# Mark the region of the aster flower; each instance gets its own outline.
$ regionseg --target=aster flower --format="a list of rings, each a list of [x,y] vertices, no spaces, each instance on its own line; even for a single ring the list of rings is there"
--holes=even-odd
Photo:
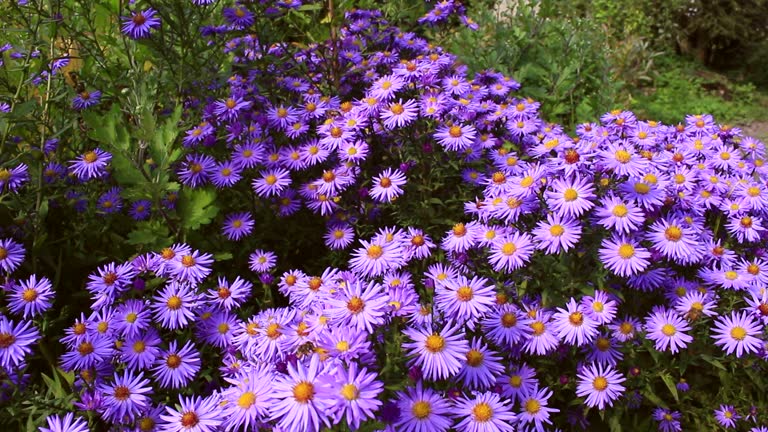
[[[218,189],[231,187],[241,180],[242,176],[242,169],[237,162],[230,160],[226,160],[217,163],[211,175],[211,183]]]
[[[187,398],[179,394],[179,404],[176,409],[166,405],[166,413],[160,416],[163,422],[161,432],[215,432],[219,430],[223,422],[222,417],[222,413],[218,394],[204,398],[198,396],[194,396]]]
[[[746,312],[738,312],[732,311],[730,316],[722,317],[715,322],[712,332],[712,336],[715,340],[715,344],[723,347],[727,354],[735,354],[737,358],[742,357],[743,354],[755,353],[759,351],[763,343],[760,337],[764,327]]]
[[[195,376],[200,371],[201,363],[199,353],[191,341],[187,341],[183,347],[178,349],[176,340],[170,342],[168,350],[163,352],[158,356],[152,369],[153,375],[162,388],[169,388],[174,389],[184,387],[191,383]]]
[[[221,392],[223,402],[222,417],[226,419],[222,425],[227,430],[238,430],[242,427],[248,430],[249,426],[255,427],[264,419],[268,417],[270,405],[274,402],[272,398],[273,373],[262,366],[245,369],[231,378],[224,378],[231,386]]]
[[[334,224],[329,226],[324,236],[325,243],[330,249],[339,250],[344,249],[351,244],[355,237],[354,231],[352,227],[346,224]]]
[[[63,417],[57,414],[50,415],[45,419],[49,427],[40,427],[39,432],[89,432],[90,429],[86,420],[81,417],[75,417],[74,412],[69,412]]]
[[[122,32],[133,39],[139,39],[148,37],[152,29],[156,29],[160,27],[161,23],[160,17],[156,16],[156,12],[151,8],[145,9],[147,10],[133,12],[130,17],[123,17]]]
[[[73,346],[65,353],[61,357],[62,368],[68,371],[89,369],[101,364],[111,358],[114,353],[113,347],[113,343],[110,337],[102,335],[98,333],[84,335],[78,342],[77,345]]]
[[[555,213],[546,215],[548,220],[539,222],[537,226],[533,231],[533,239],[538,249],[543,250],[548,254],[554,254],[562,252],[566,252],[574,247],[580,239],[582,231],[582,227],[576,220],[568,218],[562,218]]]
[[[10,238],[0,239],[0,268],[9,274],[16,270],[23,261],[25,256],[25,249],[21,244]]]
[[[435,302],[437,306],[449,320],[459,323],[464,323],[470,326],[485,316],[495,301],[495,286],[487,279],[475,276],[471,280],[463,276],[458,276],[446,280],[435,288]]]
[[[601,244],[601,248],[599,251],[600,258],[604,265],[615,274],[625,277],[640,273],[646,269],[650,264],[651,253],[645,248],[641,246],[637,240],[625,235],[614,234],[610,239],[604,239]]]
[[[447,125],[439,127],[434,135],[439,144],[449,151],[462,151],[470,147],[476,138],[477,130],[471,125],[454,124],[449,126]]]
[[[409,100],[403,103],[402,99],[397,102],[390,104],[387,108],[383,109],[380,115],[384,125],[387,129],[402,128],[404,127],[413,121],[418,117],[418,104],[416,100]]]
[[[406,328],[402,332],[414,342],[403,342],[403,349],[407,350],[409,355],[413,357],[410,363],[419,366],[427,379],[432,380],[446,379],[457,375],[461,369],[464,355],[469,349],[469,344],[461,328],[456,325],[449,325],[444,328],[434,332],[429,329],[417,328]]]
[[[125,363],[128,369],[135,371],[149,369],[161,354],[161,350],[159,347],[161,340],[158,332],[154,327],[150,327],[145,332],[127,337],[120,348],[120,360]]]
[[[597,364],[592,364],[584,367],[578,375],[577,396],[586,396],[585,404],[590,407],[596,407],[601,410],[605,408],[606,405],[613,406],[613,401],[619,398],[626,388],[621,383],[625,381],[625,378],[610,366]]]
[[[477,393],[473,398],[460,397],[455,403],[455,410],[453,416],[458,421],[454,428],[458,432],[488,432],[492,431],[505,432],[511,432],[515,430],[513,425],[517,422],[517,417],[512,410],[511,403],[507,400],[502,402],[500,395],[491,392]]]
[[[39,278],[33,274],[26,280],[14,285],[11,290],[9,308],[12,312],[18,314],[23,311],[23,319],[33,318],[48,310],[52,305],[50,301],[54,295],[51,283],[46,277]]]
[[[194,250],[189,253],[177,255],[171,262],[171,266],[170,273],[172,277],[179,281],[188,282],[195,285],[199,283],[211,273],[209,266],[213,263],[212,255],[207,253],[201,253],[200,251]]]
[[[446,432],[453,424],[449,416],[452,412],[452,407],[448,400],[430,388],[424,388],[421,381],[417,381],[415,387],[410,387],[403,391],[397,393],[397,405],[400,411],[399,418],[394,425],[398,431],[407,432],[421,432],[425,431],[436,432]]]
[[[654,248],[661,252],[662,255],[676,262],[685,263],[689,263],[696,262],[702,254],[699,245],[700,235],[686,225],[676,220],[672,220],[660,219],[651,226],[648,231],[647,239],[653,243]]]
[[[252,183],[252,186],[256,194],[261,197],[268,197],[278,195],[287,187],[291,184],[292,180],[291,180],[289,171],[281,168],[274,169],[260,172],[261,177],[255,178]]]
[[[446,234],[441,243],[441,247],[446,251],[459,252],[465,252],[475,246],[477,235],[480,231],[480,226],[475,223],[470,223],[466,224],[462,223],[457,223]]]
[[[28,168],[26,164],[22,163],[12,169],[0,168],[0,191],[16,192],[21,186],[29,180]]]
[[[404,173],[398,169],[387,168],[379,175],[373,179],[374,186],[370,192],[371,197],[378,202],[391,202],[404,193],[401,187],[405,185],[406,181]]]
[[[494,239],[490,249],[491,253],[489,260],[495,271],[502,272],[509,272],[522,267],[529,261],[533,253],[534,249],[531,236],[527,233],[521,233],[516,231]]]
[[[250,235],[253,230],[254,221],[250,212],[240,212],[236,213],[232,213],[227,216],[222,227],[222,233],[230,240],[236,241],[246,236]]]
[[[152,392],[152,388],[148,379],[144,379],[143,372],[135,376],[131,371],[127,370],[121,375],[115,373],[113,382],[100,384],[97,389],[104,397],[105,409],[100,414],[105,420],[118,423],[126,420],[131,421],[137,417],[141,412],[148,408]]]
[[[636,332],[641,329],[641,322],[635,318],[626,315],[623,320],[618,320],[607,326],[612,332],[612,337],[621,342],[626,342],[635,338]]]
[[[222,120],[231,122],[237,120],[241,112],[247,109],[251,106],[251,102],[245,100],[237,96],[234,95],[224,100],[214,102],[214,113]]]
[[[239,5],[233,8],[224,8],[223,13],[224,18],[235,28],[245,29],[253,25],[255,21],[254,15],[242,5]]]
[[[548,407],[548,401],[554,393],[546,387],[539,389],[538,384],[534,388],[520,398],[521,411],[518,415],[520,426],[524,426],[530,424],[538,432],[543,432],[545,429],[545,424],[552,424],[550,417],[551,413],[555,413],[561,410]]]
[[[315,354],[310,357],[308,366],[299,361],[295,366],[289,363],[287,367],[287,373],[276,378],[273,388],[273,396],[276,401],[270,408],[271,419],[276,420],[279,427],[298,432],[318,431],[323,423],[330,428],[328,410],[332,405],[331,401],[318,396],[316,387],[319,383],[319,378],[325,373],[321,366],[319,356]]]
[[[372,334],[374,329],[385,322],[389,299],[388,295],[382,291],[381,285],[375,282],[364,283],[356,279],[356,281],[342,281],[341,286],[336,295],[326,302],[325,311],[331,319],[331,324],[343,327],[350,327],[360,331],[364,330]]]
[[[80,158],[70,162],[70,170],[76,175],[79,180],[83,181],[103,177],[106,173],[106,168],[112,158],[111,154],[100,149],[96,148],[81,155]]]
[[[544,355],[553,350],[559,344],[559,340],[554,333],[554,327],[551,321],[551,313],[539,310],[533,315],[529,325],[531,332],[524,345],[523,348],[528,354]]]
[[[210,178],[214,171],[216,164],[215,159],[210,156],[201,154],[188,154],[177,173],[182,184],[194,188],[202,186],[209,182]]]
[[[719,409],[714,411],[715,417],[718,423],[722,426],[727,429],[736,427],[736,423],[741,417],[736,411],[732,405],[723,405],[721,404]]]
[[[562,217],[567,217],[578,218],[583,214],[594,206],[591,199],[595,198],[594,192],[594,188],[588,179],[576,176],[571,180],[557,179],[552,182],[552,190],[545,192],[547,204],[557,213]]]
[[[18,366],[23,364],[25,356],[31,353],[32,349],[32,345],[36,344],[41,335],[31,321],[21,321],[17,324],[13,321],[8,319],[4,316],[0,314],[0,368],[10,371],[15,371]]]
[[[684,332],[691,330],[690,325],[684,320],[672,311],[663,309],[653,312],[650,316],[646,318],[645,326],[647,334],[646,337],[655,342],[655,348],[659,351],[665,351],[668,347],[673,354],[684,348],[692,341],[692,337]]]
[[[494,308],[486,314],[486,318],[481,322],[484,335],[499,346],[511,346],[523,339],[531,332],[531,320],[515,306],[510,304],[503,304]]]
[[[134,220],[141,221],[148,219],[151,213],[152,203],[148,200],[137,200],[131,204],[131,207],[128,213]]]
[[[225,278],[219,277],[217,287],[208,291],[206,295],[209,301],[228,311],[238,307],[250,297],[253,284],[237,276],[232,283],[227,282]]]
[[[326,376],[325,385],[318,390],[323,397],[332,402],[335,415],[334,423],[339,423],[342,417],[346,417],[346,422],[351,430],[357,430],[362,422],[374,417],[374,412],[383,404],[377,398],[383,390],[383,385],[377,378],[377,374],[370,372],[365,368],[359,369],[357,363],[351,362],[347,370],[342,367],[338,368],[335,374]]]
[[[659,423],[658,428],[660,432],[678,432],[682,431],[681,425],[680,423],[681,413],[677,411],[674,411],[662,408],[656,408],[653,413],[653,419]]]
[[[162,327],[172,330],[179,329],[186,327],[189,322],[194,319],[194,313],[198,305],[198,298],[193,287],[187,283],[182,283],[171,281],[156,294],[151,305],[154,315],[155,321],[159,323]]]
[[[596,209],[595,214],[598,223],[608,229],[613,229],[620,233],[628,234],[642,226],[645,219],[644,212],[630,200],[624,200],[612,194],[608,194],[601,202],[601,206]]]
[[[99,197],[97,204],[97,209],[99,213],[108,214],[118,213],[122,208],[122,200],[120,195],[121,189],[117,187],[113,187]]]
[[[72,100],[72,105],[73,109],[80,111],[91,107],[99,104],[101,98],[102,92],[98,90],[90,91],[84,90],[76,95]]]
[[[468,389],[474,389],[483,390],[491,388],[496,383],[496,377],[503,373],[502,359],[499,354],[492,350],[478,338],[473,338],[469,349],[465,355],[466,359],[457,377]]]
[[[558,337],[564,340],[565,343],[577,346],[582,346],[592,341],[598,334],[597,327],[599,324],[588,315],[582,312],[575,300],[572,297],[566,305],[567,309],[558,308],[553,317],[554,330],[558,333]]]
[[[395,270],[405,263],[402,251],[402,245],[398,242],[377,242],[375,240],[370,242],[360,240],[362,247],[353,251],[353,257],[350,261],[351,270],[361,275],[369,277],[373,277],[381,275],[391,270]]]
[[[249,255],[249,268],[253,271],[258,273],[262,273],[271,271],[274,267],[277,259],[277,256],[272,252],[258,249]]]

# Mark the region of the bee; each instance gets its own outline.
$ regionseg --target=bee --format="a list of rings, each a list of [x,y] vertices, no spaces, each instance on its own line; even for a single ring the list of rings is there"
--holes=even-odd
[[[315,352],[315,348],[313,343],[312,342],[308,342],[299,346],[297,349],[297,355],[300,357],[313,354]]]

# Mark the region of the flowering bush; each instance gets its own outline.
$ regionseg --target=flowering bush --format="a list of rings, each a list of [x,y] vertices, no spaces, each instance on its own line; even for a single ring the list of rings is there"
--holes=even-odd
[[[539,117],[539,102],[516,96],[521,84],[489,69],[470,77],[455,56],[428,42],[433,26],[452,22],[473,26],[458,1],[429,4],[416,33],[392,26],[380,12],[293,1],[222,4],[101,6],[94,11],[68,2],[85,20],[69,22],[58,9],[35,3],[7,6],[23,24],[37,23],[49,52],[8,44],[3,50],[9,98],[2,117],[0,266],[5,297],[0,318],[0,361],[5,424],[46,431],[129,430],[152,431],[282,430],[519,431],[599,428],[666,431],[711,427],[764,431],[768,263],[765,254],[768,179],[764,144],[706,115],[691,115],[675,126],[637,119],[631,112],[616,109],[571,134]],[[59,52],[59,38],[91,52],[77,74],[65,68],[81,55]],[[104,40],[125,45],[120,55],[99,44]],[[195,38],[188,32],[189,23],[206,23]]]

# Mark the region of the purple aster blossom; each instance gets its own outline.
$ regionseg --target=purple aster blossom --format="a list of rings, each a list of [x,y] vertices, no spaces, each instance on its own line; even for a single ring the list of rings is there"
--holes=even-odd
[[[348,328],[343,328],[329,327],[328,330],[319,330],[317,345],[326,351],[331,358],[337,358],[349,362],[364,356],[371,351],[371,346],[368,340],[369,333]]]
[[[256,143],[247,143],[243,144],[237,144],[232,152],[231,160],[242,169],[246,169],[253,168],[265,159],[266,152],[262,144]]]
[[[100,384],[97,388],[104,398],[105,409],[100,414],[102,418],[108,421],[119,423],[126,420],[132,421],[146,409],[150,405],[152,392],[152,388],[148,379],[144,379],[143,372],[135,376],[130,370],[125,370],[122,375],[115,373],[113,382]]]
[[[129,211],[129,215],[135,220],[140,221],[147,220],[151,213],[152,204],[150,200],[142,199],[143,200],[138,200],[132,203]]]
[[[591,200],[595,198],[593,185],[587,179],[576,176],[571,180],[555,179],[552,184],[552,189],[545,193],[547,204],[557,213],[562,217],[567,217],[578,218],[594,206]]]
[[[676,385],[677,390],[681,392],[686,392],[690,390],[690,387],[686,380],[682,378],[681,377],[679,381]]]
[[[201,154],[188,154],[177,173],[182,184],[194,188],[207,184],[215,171],[216,163],[215,159],[210,156]]]
[[[254,221],[250,212],[230,213],[225,219],[222,228],[222,234],[226,236],[230,240],[238,241],[238,240],[251,234],[253,230]]]
[[[277,257],[273,252],[256,249],[249,257],[249,267],[253,272],[261,273],[270,271],[274,268],[276,263]]]
[[[726,227],[727,231],[741,243],[756,242],[760,241],[761,235],[767,229],[762,226],[763,221],[761,217],[746,214],[741,216],[729,217]]]
[[[215,432],[219,431],[223,421],[220,399],[220,395],[215,394],[206,398],[202,398],[199,396],[194,396],[186,398],[179,394],[179,404],[176,409],[166,405],[166,413],[160,416],[163,422],[161,432]]]
[[[185,254],[178,254],[171,262],[170,275],[178,281],[187,282],[196,285],[206,278],[211,272],[210,266],[214,261],[212,255],[195,250]]]
[[[469,349],[469,344],[461,327],[456,325],[449,325],[434,332],[429,329],[408,327],[402,332],[414,342],[403,342],[403,348],[412,358],[409,362],[410,366],[417,366],[421,368],[426,379],[433,380],[446,379],[457,375],[461,369],[465,354]]]
[[[616,366],[618,362],[623,359],[623,353],[617,349],[616,341],[611,337],[606,334],[600,334],[593,342],[590,346],[584,347],[583,352],[586,352],[586,359],[588,362],[604,364],[611,366]]]
[[[648,161],[636,152],[634,148],[617,141],[608,144],[604,150],[600,151],[598,155],[603,166],[607,171],[619,176],[628,176],[641,179],[648,165]]]
[[[471,146],[475,141],[477,134],[476,129],[471,125],[454,124],[449,126],[447,125],[440,127],[434,135],[439,144],[449,151],[463,151]]]
[[[159,323],[162,327],[171,330],[180,329],[186,327],[189,322],[194,320],[195,312],[198,306],[198,297],[194,289],[190,284],[182,282],[170,281],[156,294],[151,305],[155,321]]]
[[[16,368],[24,363],[24,357],[32,352],[32,346],[37,344],[41,334],[31,321],[21,320],[18,324],[2,315],[0,315],[0,368],[12,372],[16,371]]]
[[[641,323],[637,318],[626,316],[621,320],[617,320],[607,326],[612,332],[611,336],[620,342],[626,342],[632,340],[641,328]]]
[[[509,304],[503,304],[501,305],[496,305],[487,313],[485,318],[481,322],[484,335],[498,346],[511,346],[526,338],[531,331],[530,324],[533,322],[520,309],[513,305]]]
[[[80,158],[69,162],[71,171],[76,175],[79,180],[84,181],[103,177],[106,173],[106,168],[112,158],[111,154],[100,149],[96,148],[81,155]]]
[[[453,278],[446,279],[443,283],[436,286],[434,300],[437,307],[448,320],[460,323],[465,323],[470,326],[483,318],[491,309],[495,301],[495,287],[488,279],[474,276],[471,280],[460,275]]]
[[[750,312],[753,316],[761,321],[764,325],[768,325],[768,289],[764,288],[758,289],[750,289],[749,297],[745,296],[745,300],[749,307],[743,309]]]
[[[509,374],[499,376],[497,384],[501,384],[501,395],[509,398],[513,404],[516,400],[522,401],[524,396],[532,394],[539,385],[539,381],[536,377],[536,371],[524,363],[518,366],[516,365],[511,365]]]
[[[693,338],[684,332],[691,330],[691,326],[672,310],[661,309],[653,312],[646,319],[645,323],[646,337],[655,342],[655,349],[659,351],[666,351],[668,347],[673,354],[684,348],[691,342]]]
[[[605,267],[615,274],[626,277],[643,272],[650,264],[651,253],[646,248],[642,247],[638,241],[630,236],[618,234],[613,234],[610,239],[603,239],[599,253],[600,258]]]
[[[125,363],[128,368],[135,371],[149,369],[156,361],[162,353],[160,348],[161,340],[158,332],[154,327],[150,327],[144,333],[140,333],[134,336],[127,337],[120,349],[120,360]]]
[[[537,249],[543,250],[548,254],[556,254],[562,252],[566,252],[571,249],[579,242],[582,232],[581,224],[576,220],[569,218],[562,218],[556,214],[552,213],[547,215],[547,220],[539,222],[533,232],[533,239],[536,244]]]
[[[156,16],[156,11],[151,8],[149,8],[143,11],[134,11],[130,17],[122,17],[123,21],[121,31],[126,35],[133,39],[140,39],[148,37],[150,34],[152,29],[158,29],[161,24],[161,20],[159,16]]]
[[[720,268],[715,266],[711,268],[700,268],[696,275],[707,285],[712,286],[719,286],[726,289],[733,290],[744,290],[749,289],[752,277],[746,272],[729,267]]]
[[[102,299],[102,302],[111,304],[112,302],[131,287],[133,279],[136,275],[136,271],[130,263],[117,264],[113,262],[105,265],[99,268],[96,273],[89,275],[89,279],[86,285],[86,289],[91,293],[94,299]],[[99,305],[103,304],[100,301]]]
[[[201,314],[202,319],[197,324],[195,329],[196,335],[202,342],[218,348],[225,348],[230,346],[232,342],[234,331],[240,324],[236,316],[230,311],[226,311],[216,310],[212,312],[209,310],[203,310]]]
[[[43,176],[45,181],[50,184],[62,179],[66,176],[67,172],[65,167],[59,163],[54,161],[47,162],[48,163],[43,171]]]
[[[406,185],[406,179],[404,173],[398,169],[387,168],[387,169],[373,179],[374,186],[370,192],[371,197],[378,202],[391,202],[401,195],[403,194],[402,186]]]
[[[227,282],[225,278],[221,277],[218,278],[218,287],[211,289],[205,294],[209,301],[226,310],[231,310],[238,307],[250,297],[253,284],[237,276],[232,283]]]
[[[757,353],[762,346],[763,342],[760,338],[763,330],[763,325],[755,321],[754,317],[745,312],[740,312],[732,311],[730,315],[721,317],[716,321],[712,330],[712,338],[715,339],[715,345],[722,346],[727,355],[735,354],[738,359],[744,354]]]
[[[112,338],[95,332],[86,335],[81,339],[65,353],[61,357],[62,368],[67,371],[80,371],[84,369],[90,369],[109,361],[112,357],[114,353]]]
[[[601,205],[595,210],[595,216],[597,223],[610,230],[614,230],[619,233],[628,234],[642,226],[645,220],[644,212],[630,200],[624,200],[610,193],[601,201]]]
[[[488,259],[494,270],[498,272],[511,272],[516,269],[523,267],[530,259],[534,251],[534,247],[530,234],[516,231],[496,238],[491,245],[490,250],[491,254]]]
[[[130,299],[118,306],[113,317],[113,323],[117,332],[124,337],[132,337],[138,335],[146,330],[152,323],[151,314],[147,307],[147,304],[142,300],[134,299]]]
[[[244,369],[230,378],[224,378],[231,386],[224,389],[221,393],[223,405],[222,418],[226,419],[221,426],[225,429],[230,430],[239,430],[243,427],[247,430],[251,427],[255,427],[268,416],[270,405],[274,402],[272,398],[273,372],[264,367],[255,367]]]
[[[355,238],[354,230],[349,224],[334,224],[329,226],[324,236],[324,240],[327,247],[336,250],[342,250],[349,246]]]
[[[320,362],[319,355],[313,354],[307,366],[299,360],[295,366],[288,362],[286,375],[277,375],[273,388],[273,396],[276,401],[270,408],[270,416],[272,420],[277,420],[277,426],[289,430],[300,432],[319,431],[323,423],[330,428],[329,411],[332,406],[332,401],[318,396],[317,386],[321,384],[320,380],[325,371]]]
[[[153,376],[162,388],[168,388],[175,389],[184,387],[190,384],[201,367],[201,362],[199,353],[191,341],[187,341],[181,349],[177,349],[177,341],[170,341],[168,350],[163,352],[156,358],[154,366],[152,368]]]
[[[237,96],[233,95],[225,100],[217,101],[214,104],[214,113],[223,121],[233,122],[237,120],[241,113],[241,112],[250,108],[251,102],[245,100]]]
[[[344,416],[346,423],[351,430],[357,430],[362,422],[374,418],[374,412],[383,404],[377,399],[383,390],[383,384],[377,378],[377,373],[369,372],[366,368],[358,369],[357,363],[351,362],[348,368],[339,367],[335,374],[325,376],[323,380],[324,385],[318,388],[318,396],[333,403],[334,423],[339,423]]]
[[[586,345],[595,339],[598,334],[597,327],[599,323],[583,312],[573,297],[566,305],[567,309],[558,308],[556,313],[553,316],[553,329],[564,342],[571,345],[580,346]]]
[[[513,425],[517,422],[517,417],[513,411],[512,405],[509,400],[502,401],[499,394],[491,392],[476,393],[472,398],[461,397],[455,402],[453,415],[457,422],[454,427],[457,432],[513,432],[515,429]]]
[[[10,238],[0,239],[0,268],[9,274],[16,270],[24,260],[26,250],[21,244]]]
[[[415,100],[409,100],[404,103],[401,98],[399,101],[391,104],[383,110],[380,115],[382,121],[385,128],[389,129],[402,128],[414,121],[418,116],[418,102]]]
[[[710,293],[703,293],[696,291],[686,293],[683,297],[676,300],[674,307],[679,314],[689,320],[694,320],[703,315],[709,317],[716,316],[717,312],[714,310],[717,305],[716,299]]]
[[[353,257],[350,261],[350,266],[351,270],[363,276],[370,277],[375,277],[383,274],[391,270],[395,270],[404,264],[403,248],[401,242],[390,242],[376,241],[374,239],[370,242],[360,240],[362,247],[353,251]]]
[[[86,109],[99,104],[102,95],[101,91],[97,90],[91,91],[84,90],[76,95],[72,100],[72,108],[79,111]]]
[[[182,143],[185,147],[190,148],[194,147],[204,142],[215,133],[215,128],[209,123],[205,121],[200,123],[193,128],[187,131],[185,136],[182,141]]]
[[[49,415],[46,419],[48,427],[40,427],[39,432],[89,432],[90,429],[86,420],[81,417],[75,417],[74,412],[69,412],[63,417],[57,414]]]
[[[289,171],[281,168],[278,168],[260,172],[260,177],[255,178],[252,183],[252,188],[257,195],[261,197],[268,197],[278,195],[287,187],[291,185],[292,182]]]
[[[531,428],[538,432],[542,432],[546,430],[544,425],[547,424],[551,425],[550,415],[561,410],[548,407],[548,401],[554,393],[546,387],[539,389],[538,384],[534,388],[520,398],[521,411],[518,415],[518,419],[521,427],[532,423]]]
[[[596,407],[602,411],[606,405],[613,406],[613,401],[619,398],[626,388],[620,384],[626,380],[623,376],[610,366],[597,364],[592,364],[584,367],[578,375],[578,382],[576,394],[581,397],[586,396],[585,404],[590,407]]]
[[[662,218],[654,223],[648,230],[647,239],[653,243],[654,248],[667,258],[679,263],[693,263],[698,261],[702,257],[703,253],[700,243],[701,236],[691,227],[679,221],[673,219],[669,220]]]
[[[658,422],[658,430],[661,432],[681,432],[682,430],[680,422],[681,414],[680,412],[666,409],[659,407],[654,410],[653,415],[653,419]]]
[[[455,224],[452,229],[446,232],[446,235],[441,242],[441,246],[444,250],[454,252],[465,252],[474,247],[477,242],[478,235],[481,229],[480,225],[474,222],[467,223],[469,224],[459,223]]]
[[[554,333],[554,327],[551,321],[552,314],[538,309],[533,316],[529,325],[531,332],[525,342],[523,347],[524,351],[530,354],[544,355],[555,349],[560,341]]]
[[[397,431],[408,432],[447,432],[453,423],[450,418],[453,408],[449,400],[431,389],[423,387],[422,382],[417,380],[415,387],[411,387],[397,393],[397,403],[400,413],[399,418],[394,425]]]
[[[12,169],[0,168],[0,192],[17,192],[20,187],[29,180],[28,168],[26,164],[22,163]]]
[[[48,310],[52,306],[51,301],[54,295],[51,283],[48,278],[44,277],[39,278],[33,274],[26,280],[14,285],[9,294],[9,310],[17,315],[23,312],[23,318],[26,319],[34,318]]]
[[[231,8],[224,8],[223,13],[224,18],[234,27],[240,29],[245,29],[253,25],[255,21],[254,15],[242,5]]]
[[[119,213],[122,208],[122,199],[120,195],[121,189],[117,187],[113,187],[106,192],[100,196],[97,204],[97,208],[100,213],[107,214]]]
[[[715,417],[718,423],[722,426],[727,429],[732,428],[736,428],[736,423],[741,417],[736,411],[732,405],[723,405],[721,404],[719,409],[714,411]]]
[[[406,83],[403,78],[397,75],[386,75],[375,81],[368,91],[368,97],[370,97],[380,101],[388,101],[393,99],[396,92],[397,92],[405,87]]]
[[[211,175],[211,181],[217,189],[220,189],[234,186],[238,182],[242,179],[241,169],[237,163],[229,160],[225,160],[217,163]]]
[[[488,389],[494,386],[496,382],[496,377],[504,372],[504,367],[502,364],[502,359],[497,352],[492,350],[478,338],[473,338],[470,344],[469,350],[465,354],[465,361],[457,377],[457,378],[467,389],[482,390]]]
[[[326,303],[324,311],[329,317],[332,325],[348,328],[353,328],[359,331],[366,331],[373,334],[375,327],[385,323],[388,308],[389,296],[382,290],[382,286],[375,282],[364,283],[358,280],[356,281],[342,281],[341,286],[337,291],[334,297],[329,299]]]
[[[417,228],[409,227],[408,230],[408,235],[406,239],[406,248],[405,252],[406,256],[406,261],[409,261],[414,258],[419,259],[423,259],[431,255],[431,251],[435,246],[430,237],[421,230]]]

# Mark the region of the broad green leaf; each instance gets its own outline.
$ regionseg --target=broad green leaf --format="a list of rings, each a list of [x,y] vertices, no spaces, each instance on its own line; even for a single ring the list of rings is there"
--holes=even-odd
[[[177,207],[177,211],[181,219],[182,227],[187,230],[193,230],[209,223],[219,213],[219,207],[215,205],[217,193],[213,188],[199,189],[193,189],[185,188],[180,192]]]
[[[126,157],[117,152],[113,154],[110,163],[113,169],[113,175],[118,182],[124,185],[132,185],[144,183],[147,181],[137,167]]]
[[[168,228],[164,225],[158,223],[144,222],[139,222],[136,229],[128,234],[127,243],[135,245],[144,245],[146,249],[156,249],[167,245],[170,241]]]
[[[665,373],[661,375],[661,378],[664,382],[670,391],[676,402],[679,402],[679,398],[677,389],[675,383],[670,375],[666,373]]]

